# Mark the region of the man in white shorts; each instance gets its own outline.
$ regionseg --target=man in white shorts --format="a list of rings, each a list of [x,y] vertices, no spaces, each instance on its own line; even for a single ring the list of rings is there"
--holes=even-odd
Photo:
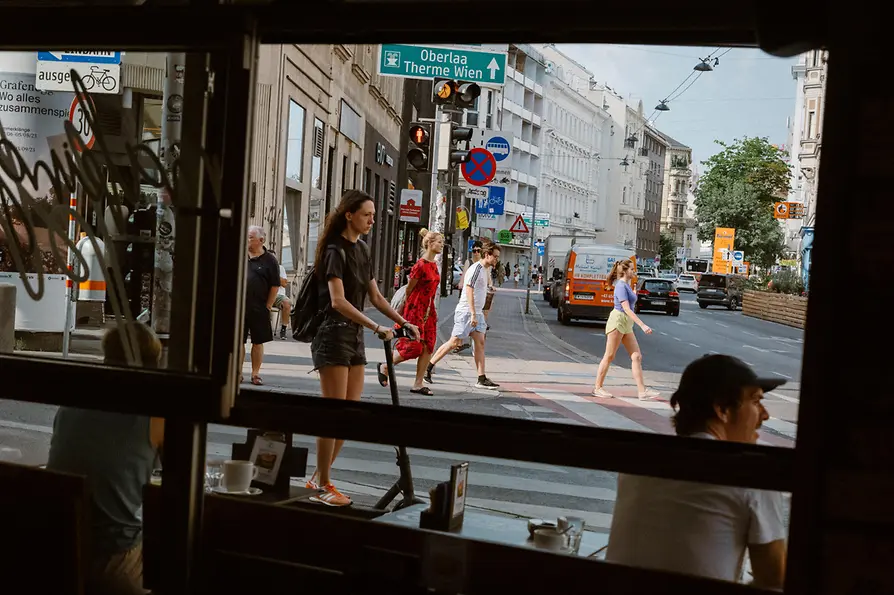
[[[484,340],[487,326],[483,309],[486,301],[491,270],[500,256],[500,249],[491,240],[482,240],[481,258],[469,267],[464,276],[462,292],[454,314],[454,325],[450,340],[444,343],[433,356],[423,379],[428,383],[432,383],[432,372],[435,364],[453,350],[463,344],[463,339],[470,337],[474,343],[474,355],[478,376],[476,387],[481,388],[496,389],[500,386],[488,379],[485,372],[485,344]]]
[[[744,556],[748,553],[754,585],[767,589],[781,589],[785,578],[787,532],[784,523],[784,506],[782,493],[741,487],[716,485],[620,473],[606,560],[640,568],[669,571],[710,578],[739,582],[743,580]],[[683,373],[678,389],[671,398],[671,405],[676,411],[673,421],[677,435],[695,438],[752,444],[757,442],[760,425],[770,417],[761,402],[764,394],[784,383],[781,378],[760,378],[742,361],[727,355],[709,355],[692,362]]]

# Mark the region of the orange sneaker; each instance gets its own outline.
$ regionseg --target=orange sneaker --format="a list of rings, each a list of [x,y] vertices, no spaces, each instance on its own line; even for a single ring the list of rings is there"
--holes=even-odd
[[[312,496],[309,501],[321,503],[328,506],[339,507],[348,506],[352,504],[352,500],[347,496],[338,491],[332,483],[321,487],[322,493]]]
[[[316,476],[316,472],[314,472],[310,479],[306,482],[305,487],[308,489],[314,490],[318,490],[321,488],[315,480]]]

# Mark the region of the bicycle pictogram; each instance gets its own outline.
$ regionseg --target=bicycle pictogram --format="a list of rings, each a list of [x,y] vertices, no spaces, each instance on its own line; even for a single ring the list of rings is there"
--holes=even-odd
[[[90,65],[90,73],[82,78],[82,81],[86,90],[90,91],[97,85],[109,92],[114,91],[118,83],[114,76],[109,75],[110,69],[94,65]]]

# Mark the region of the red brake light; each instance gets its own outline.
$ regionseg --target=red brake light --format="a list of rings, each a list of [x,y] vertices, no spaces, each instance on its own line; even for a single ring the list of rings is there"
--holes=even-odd
[[[679,297],[679,293],[676,291],[672,291],[668,293],[670,297]]]
[[[637,295],[645,296],[650,294],[650,292],[648,290],[642,289],[637,292]]]

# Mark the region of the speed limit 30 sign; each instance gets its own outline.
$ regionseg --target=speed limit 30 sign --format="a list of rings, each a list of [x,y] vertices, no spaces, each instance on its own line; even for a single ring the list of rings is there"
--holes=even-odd
[[[92,149],[95,142],[95,134],[89,122],[87,113],[85,109],[81,104],[76,93],[72,101],[69,113],[69,119],[78,133],[81,141],[76,148],[79,152]],[[89,95],[84,98],[85,103],[89,102],[92,107],[92,100]]]

